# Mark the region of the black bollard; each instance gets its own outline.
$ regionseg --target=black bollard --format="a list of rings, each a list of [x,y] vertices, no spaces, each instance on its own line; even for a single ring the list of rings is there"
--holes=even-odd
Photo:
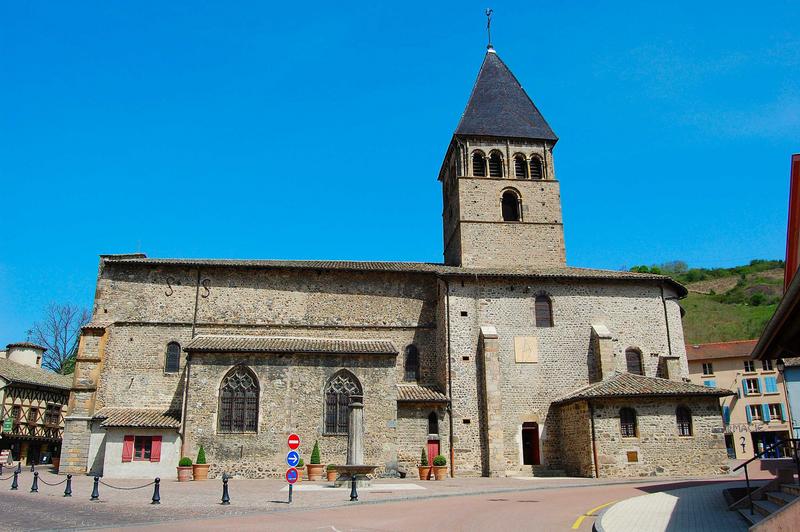
[[[3,472],[3,465],[4,464],[0,463],[0,476],[2,476]]]
[[[21,460],[18,462],[17,471],[21,473],[22,469],[21,468]]]
[[[228,478],[226,473],[223,473],[222,481],[223,483],[222,505],[230,505],[230,499],[228,489]]]
[[[30,471],[33,472],[35,471],[35,464],[33,461],[31,464],[31,467]]]
[[[33,479],[33,481],[30,492],[33,493],[38,493],[38,478],[39,474],[38,472],[34,472]]]
[[[15,470],[14,469],[12,484],[10,489],[13,490],[17,490],[18,488],[18,479],[19,471]]]
[[[160,504],[160,478],[155,478],[154,485],[154,489],[151,504],[155,505]]]
[[[95,501],[99,500],[99,477],[95,476],[94,478],[93,489],[90,500]]]
[[[356,476],[357,475],[353,475],[351,481],[351,488],[350,501],[358,501],[357,485]]]
[[[66,481],[66,485],[64,493],[64,497],[71,497],[72,493],[72,488],[71,484],[72,480],[72,475],[68,473]]]

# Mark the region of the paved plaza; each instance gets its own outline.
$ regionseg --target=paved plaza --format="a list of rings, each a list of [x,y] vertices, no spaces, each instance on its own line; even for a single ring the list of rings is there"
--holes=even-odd
[[[295,488],[290,506],[285,481],[233,479],[229,481],[230,505],[221,505],[222,483],[219,479],[202,482],[178,483],[171,479],[161,482],[161,505],[151,505],[153,487],[149,480],[104,480],[99,487],[99,501],[91,503],[92,477],[74,476],[72,498],[63,498],[64,484],[50,486],[65,479],[42,467],[38,493],[31,493],[32,473],[26,469],[20,474],[18,491],[9,491],[10,479],[0,483],[0,527],[4,530],[31,530],[120,528],[149,529],[162,528],[166,522],[175,530],[205,529],[357,530],[487,530],[502,520],[505,530],[591,530],[596,518],[604,511],[605,530],[746,530],[738,515],[725,510],[721,490],[741,483],[731,476],[715,482],[695,479],[621,480],[601,480],[581,478],[458,478],[437,482],[414,479],[378,479],[371,487],[359,489],[359,502],[349,502],[349,488],[333,489],[328,483],[304,481]],[[694,513],[712,517],[702,522],[685,520]],[[701,498],[685,497],[697,489]],[[638,522],[624,521],[631,514]],[[694,512],[699,503],[704,512]]]

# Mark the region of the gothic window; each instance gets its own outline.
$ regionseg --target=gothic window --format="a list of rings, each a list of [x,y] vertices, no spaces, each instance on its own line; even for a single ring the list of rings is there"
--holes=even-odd
[[[431,412],[428,417],[428,435],[439,434],[438,421],[438,416],[436,412]]]
[[[472,158],[473,172],[473,176],[482,177],[486,177],[486,163],[485,158],[483,153],[479,151],[474,151]]]
[[[219,432],[228,433],[238,433],[257,432],[258,419],[259,387],[257,378],[251,370],[243,365],[239,365],[230,370],[223,379],[220,387],[219,410]]]
[[[503,162],[502,157],[499,152],[495,151],[490,154],[489,161],[489,173],[490,177],[503,177]]]
[[[534,308],[536,327],[553,327],[552,308],[552,303],[549,297],[544,294],[536,295]]]
[[[676,418],[678,433],[679,436],[692,436],[692,420],[691,411],[686,406],[679,406],[676,411]]]
[[[620,429],[622,437],[637,437],[637,418],[635,410],[629,407],[621,408],[619,413],[620,419]]]
[[[502,194],[501,205],[502,215],[503,221],[521,221],[520,210],[520,201],[519,196],[514,190],[507,190]]]
[[[633,374],[642,375],[644,374],[643,369],[641,352],[636,349],[630,348],[625,351],[625,355],[627,372]]]
[[[530,178],[539,180],[543,178],[543,174],[542,163],[541,159],[537,156],[532,156],[530,160]]]
[[[181,347],[178,342],[169,342],[167,348],[165,362],[165,372],[170,373],[179,372]]]
[[[351,373],[345,370],[341,370],[332,377],[328,382],[325,389],[325,434],[347,434],[349,422],[348,415],[348,406],[351,395],[362,395],[362,389],[358,379]]]
[[[515,177],[519,179],[524,179],[528,177],[528,166],[524,156],[520,154],[515,156],[514,161]]]
[[[407,381],[415,381],[419,380],[419,353],[417,347],[412,344],[405,348],[404,372],[404,379]]]

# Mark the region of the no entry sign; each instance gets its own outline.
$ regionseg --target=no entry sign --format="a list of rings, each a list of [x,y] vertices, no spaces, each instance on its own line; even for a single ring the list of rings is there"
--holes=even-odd
[[[295,467],[290,467],[286,472],[286,479],[289,484],[293,484],[297,481],[298,477],[298,471]]]
[[[289,436],[288,440],[288,444],[289,448],[293,450],[297,449],[300,445],[300,439],[298,435],[293,433]]]

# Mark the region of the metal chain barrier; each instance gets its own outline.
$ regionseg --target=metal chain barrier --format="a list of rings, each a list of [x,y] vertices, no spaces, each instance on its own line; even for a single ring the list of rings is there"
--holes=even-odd
[[[67,482],[67,478],[65,478],[59,482],[55,483],[50,483],[45,480],[40,476],[39,481],[49,486],[58,486]]]
[[[145,485],[134,487],[120,487],[111,485],[99,479],[99,483],[105,486],[113,489],[122,490],[135,490],[140,489],[154,485],[157,482],[153,481]]]
[[[13,473],[7,477],[1,478],[0,477],[0,481],[5,481],[11,479],[14,475]]]

